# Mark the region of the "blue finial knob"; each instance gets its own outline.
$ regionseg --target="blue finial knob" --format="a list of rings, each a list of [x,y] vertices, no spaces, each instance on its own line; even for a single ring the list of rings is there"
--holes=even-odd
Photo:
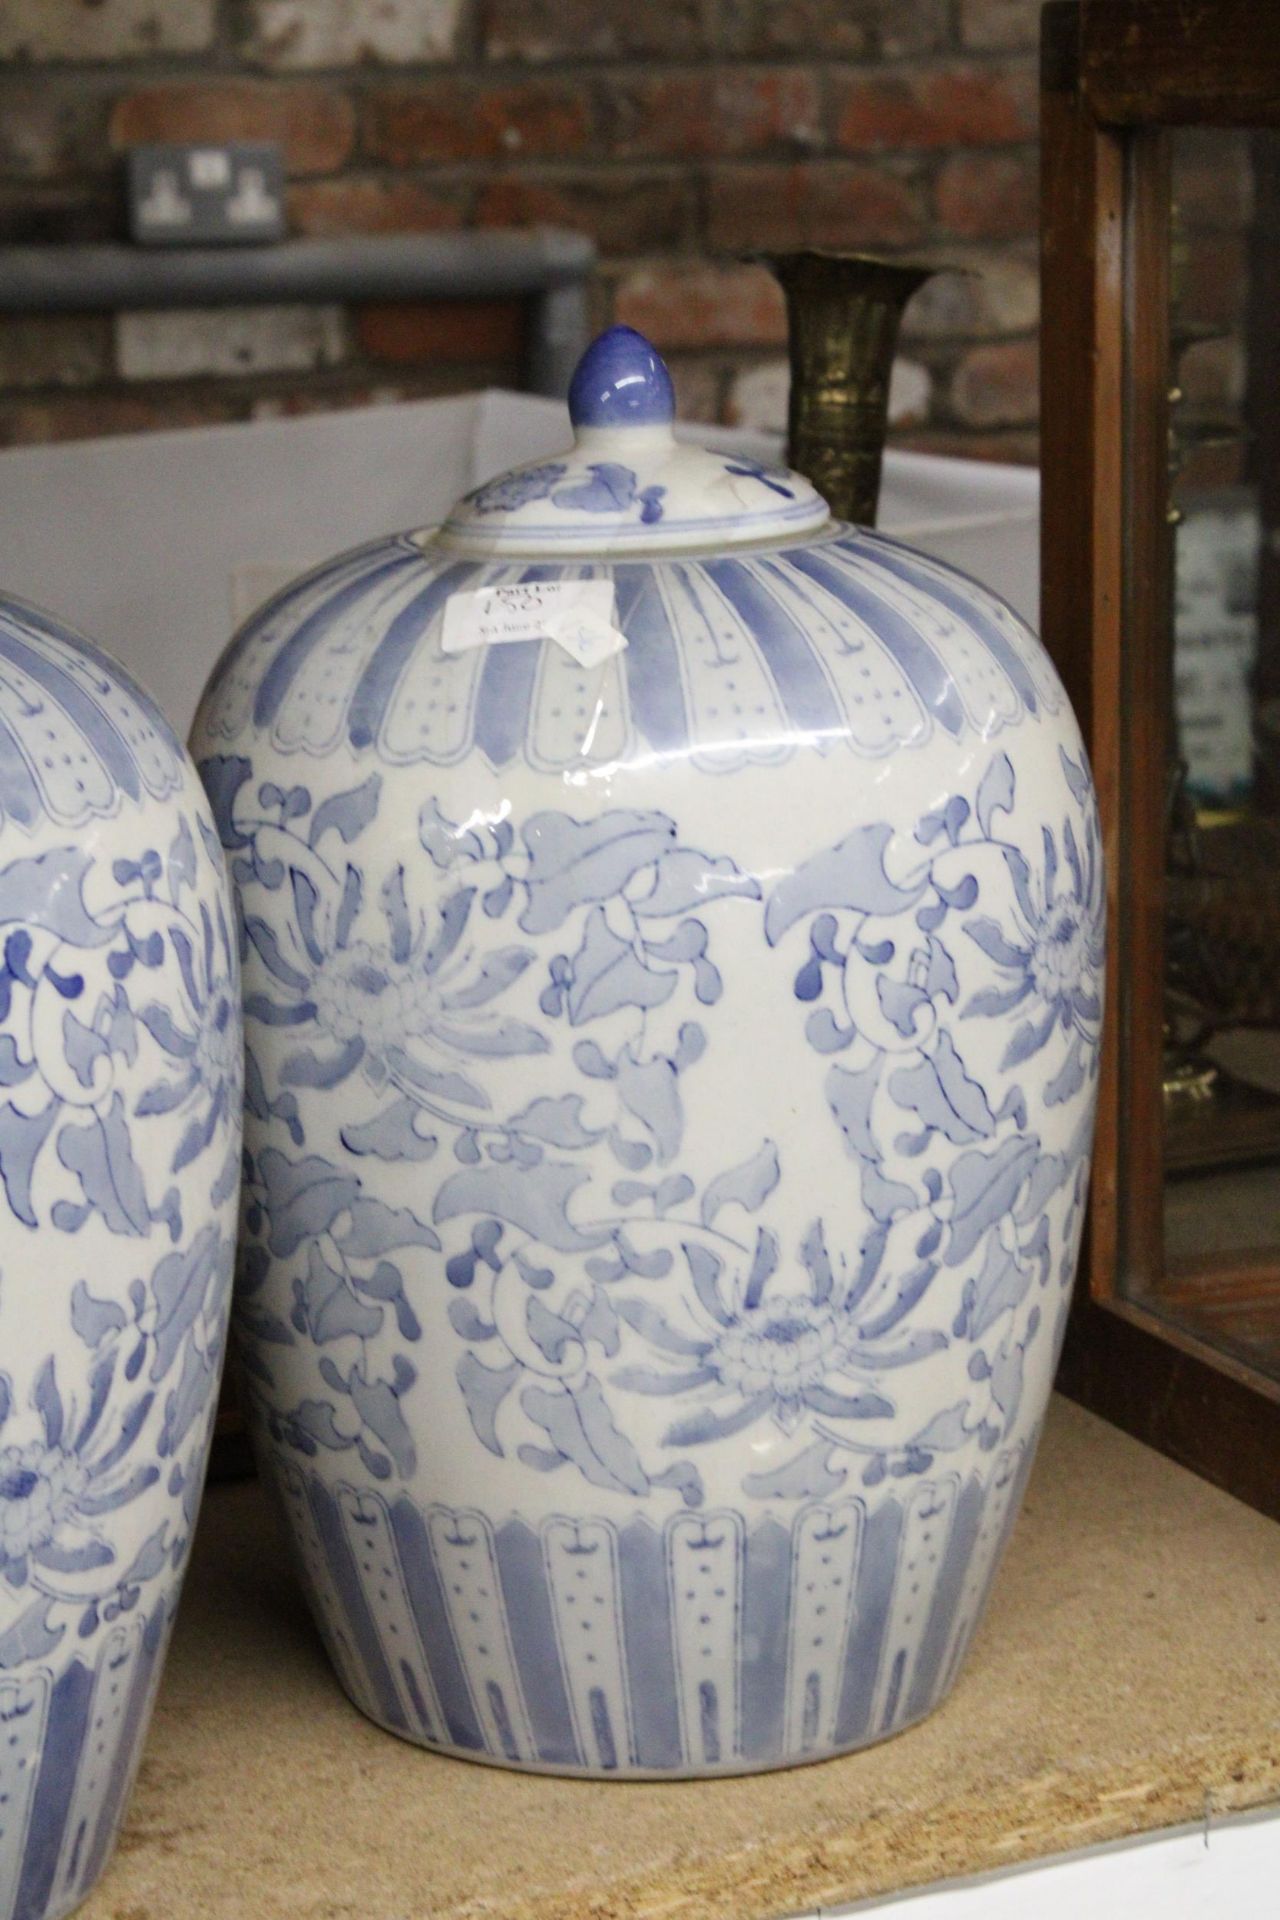
[[[667,367],[651,343],[639,332],[622,324],[607,329],[588,347],[577,366],[569,390],[568,403],[571,422],[575,428],[649,426],[670,423],[675,417],[674,391]]]

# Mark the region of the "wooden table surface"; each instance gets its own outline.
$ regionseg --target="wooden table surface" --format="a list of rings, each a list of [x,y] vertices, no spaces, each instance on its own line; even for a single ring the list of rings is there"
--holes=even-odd
[[[251,1482],[210,1489],[176,1636],[128,1821],[112,1866],[81,1912],[86,1920],[428,1920],[765,1920],[1280,1798],[1280,1529],[1069,1403],[1057,1400],[993,1604],[950,1702],[922,1726],[863,1753],[790,1772],[702,1783],[594,1783],[521,1775],[425,1754],[368,1724],[341,1695],[304,1613],[259,1487]]]

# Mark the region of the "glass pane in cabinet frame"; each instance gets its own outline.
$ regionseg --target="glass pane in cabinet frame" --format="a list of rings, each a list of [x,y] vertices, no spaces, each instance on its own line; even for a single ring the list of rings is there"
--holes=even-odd
[[[1164,1131],[1163,1275],[1151,1304],[1250,1367],[1280,1378],[1280,703],[1280,608],[1275,575],[1280,552],[1280,422],[1273,397],[1280,374],[1276,297],[1280,284],[1280,132],[1187,128],[1170,136],[1170,358],[1169,523],[1172,529],[1171,655],[1164,941],[1162,1099]]]
[[[1280,968],[1280,939],[1266,966],[1265,904],[1277,870],[1259,750],[1261,710],[1254,690],[1259,646],[1259,497],[1249,375],[1202,403],[1214,351],[1246,368],[1251,339],[1252,194],[1237,182],[1235,231],[1223,230],[1232,168],[1251,183],[1254,138],[1236,130],[1177,130],[1134,137],[1123,157],[1125,326],[1121,346],[1123,446],[1119,661],[1119,886],[1112,984],[1119,1059],[1114,1295],[1229,1364],[1280,1380],[1280,1101],[1266,1083],[1267,1002]],[[1218,176],[1215,206],[1201,177]]]

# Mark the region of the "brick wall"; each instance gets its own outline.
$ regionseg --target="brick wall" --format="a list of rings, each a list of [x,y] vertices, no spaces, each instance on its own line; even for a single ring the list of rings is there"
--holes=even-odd
[[[778,426],[786,406],[783,309],[770,276],[740,260],[750,250],[806,243],[939,255],[977,272],[932,281],[910,308],[895,392],[897,441],[1013,458],[1034,457],[1036,409],[1036,0],[0,0],[0,240],[65,241],[118,233],[120,153],[137,140],[248,138],[278,140],[285,150],[293,228],[312,234],[562,222],[593,234],[603,254],[596,319],[621,318],[646,330],[669,355],[686,417]],[[202,422],[514,381],[522,317],[502,301],[450,307],[0,318],[0,439],[8,442]]]

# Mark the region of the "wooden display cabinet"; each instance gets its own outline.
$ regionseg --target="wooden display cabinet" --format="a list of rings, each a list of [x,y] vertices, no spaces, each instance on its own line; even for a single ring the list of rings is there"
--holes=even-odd
[[[1059,1382],[1067,1393],[1258,1508],[1280,1518],[1280,665],[1280,52],[1280,9],[1269,0],[1222,0],[1194,10],[1170,0],[1055,1],[1043,11],[1042,127],[1043,397],[1042,631],[1082,720],[1098,787],[1109,873],[1108,1006],[1090,1220]],[[1188,608],[1211,596],[1235,539],[1244,589],[1224,588],[1220,631],[1187,635]],[[1236,370],[1217,392],[1209,375],[1216,364]]]

